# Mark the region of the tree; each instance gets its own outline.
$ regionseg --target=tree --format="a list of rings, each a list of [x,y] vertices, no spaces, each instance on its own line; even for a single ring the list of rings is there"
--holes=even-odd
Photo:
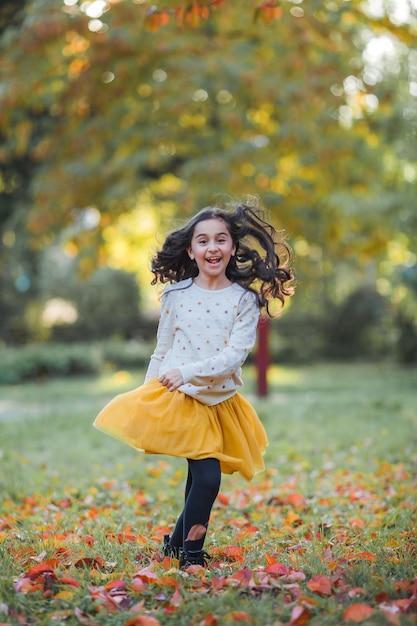
[[[278,227],[285,226],[299,254],[299,276],[305,286],[312,285],[311,303],[318,302],[317,284],[330,295],[339,288],[341,272],[349,265],[351,283],[359,280],[357,272],[383,253],[394,232],[405,224],[398,216],[416,189],[413,168],[415,96],[409,96],[408,85],[416,81],[412,49],[416,25],[412,16],[376,14],[362,1],[293,3],[253,2],[244,10],[239,2],[169,2],[156,9],[129,2],[67,2],[61,6],[53,0],[28,0],[22,24],[5,29],[1,39],[3,88],[0,98],[0,132],[4,140],[1,155],[3,202],[12,200],[13,214],[20,211],[37,246],[48,242],[53,234],[69,228],[80,251],[88,245],[92,256],[103,250],[102,231],[132,209],[145,191],[156,207],[162,200],[176,203],[178,215],[186,215],[213,200],[219,191],[241,196],[254,191],[260,193]],[[392,62],[376,67],[368,49],[382,38],[391,44]],[[100,222],[87,232],[71,228],[90,205],[100,212]],[[16,189],[6,185],[8,167],[19,171],[21,160],[29,163],[29,174],[15,181]],[[13,230],[10,213],[4,212],[3,232]],[[416,225],[410,216],[406,221],[415,238]],[[24,188],[25,202],[13,201]]]

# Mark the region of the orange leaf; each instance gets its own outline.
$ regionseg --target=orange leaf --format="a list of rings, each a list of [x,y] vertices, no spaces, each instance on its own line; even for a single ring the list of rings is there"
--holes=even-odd
[[[30,579],[34,579],[41,575],[45,573],[49,573],[52,574],[54,573],[54,569],[49,565],[47,564],[41,563],[34,566],[26,573],[26,577]]]
[[[297,493],[289,493],[284,499],[285,502],[294,506],[303,506],[307,503],[305,499],[301,494]]]
[[[162,586],[166,586],[175,588],[176,589],[178,588],[180,584],[178,579],[168,576],[162,576],[158,579],[157,583]]]
[[[252,622],[252,617],[247,613],[243,611],[233,611],[228,613],[224,616],[226,620],[230,620],[234,622],[240,622],[245,621]]]
[[[301,524],[302,520],[298,514],[291,510],[287,513],[287,514],[285,518],[285,523],[289,526],[297,526]]]
[[[307,584],[307,586],[311,591],[320,595],[332,595],[332,583],[330,578],[325,575],[320,575],[318,574],[313,576],[311,580]]]
[[[352,528],[357,527],[363,528],[365,527],[365,523],[362,519],[358,518],[352,518],[349,522],[349,523]]]
[[[145,615],[140,615],[129,620],[125,622],[123,626],[161,626],[161,623],[155,618],[151,616]]]
[[[145,535],[138,534],[136,538],[137,543],[138,543],[141,545],[146,545],[148,541],[147,537],[143,536]]]
[[[74,591],[64,590],[57,593],[53,596],[54,599],[58,599],[66,601],[71,601],[74,595]]]
[[[265,554],[265,558],[268,566],[271,565],[275,564],[277,563],[276,559],[272,556],[268,554]]]
[[[365,551],[363,552],[362,552],[355,554],[355,558],[358,560],[365,560],[371,562],[375,562],[376,560],[376,556],[369,552]]]
[[[229,505],[230,501],[230,497],[223,493],[219,493],[217,497],[217,501],[221,504],[226,506]]]
[[[368,618],[373,612],[373,608],[365,604],[357,603],[350,606],[344,611],[343,616],[343,622],[351,621],[359,623]]]

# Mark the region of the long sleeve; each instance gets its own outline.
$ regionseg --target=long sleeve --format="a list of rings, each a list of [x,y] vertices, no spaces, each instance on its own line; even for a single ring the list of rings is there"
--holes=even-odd
[[[161,314],[158,326],[157,335],[157,343],[154,351],[150,359],[147,371],[145,377],[145,383],[158,375],[160,367],[168,353],[172,347],[174,335],[174,328],[173,309],[169,306],[169,293],[164,293],[162,297],[161,308]]]
[[[239,302],[236,316],[231,333],[226,346],[220,353],[179,367],[185,383],[190,383],[194,385],[206,385],[233,376],[238,372],[255,344],[257,323],[259,318],[259,310],[256,300],[256,296],[251,292],[244,292]]]

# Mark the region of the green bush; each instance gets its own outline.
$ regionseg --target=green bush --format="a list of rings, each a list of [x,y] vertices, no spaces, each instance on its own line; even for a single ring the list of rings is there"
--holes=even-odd
[[[0,364],[0,384],[17,384],[30,379],[41,379],[47,377],[79,375],[84,374],[99,374],[102,362],[102,357],[99,350],[93,346],[77,344],[69,346],[56,345],[37,345],[18,348],[6,348],[2,350],[2,358]]]
[[[118,342],[116,341],[103,343],[100,347],[104,364],[118,368],[129,369],[135,369],[147,366],[153,346],[153,342],[148,343],[131,340],[127,342]]]
[[[405,365],[417,363],[417,299],[410,290],[405,298],[401,301],[396,314],[396,326],[398,335],[397,346],[397,352],[399,361]]]
[[[392,317],[387,299],[380,295],[376,290],[369,287],[361,287],[350,294],[341,304],[330,309],[327,315],[327,320],[323,320],[325,339],[324,357],[341,359],[364,358],[374,358],[383,356],[394,350],[394,335],[392,331]]]
[[[93,341],[112,338],[122,340],[146,337],[149,333],[149,321],[145,320],[141,310],[141,300],[139,287],[135,275],[131,273],[106,267],[97,270],[84,279],[79,278],[75,263],[66,266],[61,259],[55,266],[50,264],[43,271],[43,288],[42,297],[45,303],[54,298],[59,298],[71,303],[77,312],[77,320],[71,323],[57,322],[49,328],[49,341],[56,343]]]
[[[2,350],[2,357],[0,363],[0,384],[17,384],[30,380],[40,380],[47,378],[80,375],[97,375],[105,368],[137,369],[146,367],[154,344],[136,341],[122,342],[112,341],[99,344],[43,344],[20,347],[7,347]]]
[[[292,310],[272,325],[270,348],[272,359],[276,362],[308,363],[313,361],[330,359],[347,360],[358,359],[371,360],[389,355],[395,358],[397,348],[396,344],[398,335],[406,337],[401,348],[400,360],[405,361],[405,354],[411,341],[413,347],[407,351],[407,358],[416,353],[413,331],[414,326],[408,314],[407,320],[394,319],[389,301],[373,289],[363,287],[353,292],[340,304],[329,307],[325,314],[317,315]]]
[[[292,309],[289,313],[277,320],[272,321],[269,345],[271,360],[276,363],[309,363],[321,358],[324,352],[325,338],[323,331],[323,323],[321,319],[311,314],[296,311]]]

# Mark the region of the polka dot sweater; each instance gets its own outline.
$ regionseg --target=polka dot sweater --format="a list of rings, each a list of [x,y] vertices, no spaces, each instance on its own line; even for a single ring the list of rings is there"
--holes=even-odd
[[[255,344],[259,311],[256,295],[235,283],[225,289],[217,290],[208,290],[198,287],[190,278],[165,288],[162,298],[161,314],[157,336],[157,344],[148,367],[145,382],[173,368],[179,368],[185,383],[178,389],[208,405],[215,405],[233,396],[242,384],[241,367]]]

